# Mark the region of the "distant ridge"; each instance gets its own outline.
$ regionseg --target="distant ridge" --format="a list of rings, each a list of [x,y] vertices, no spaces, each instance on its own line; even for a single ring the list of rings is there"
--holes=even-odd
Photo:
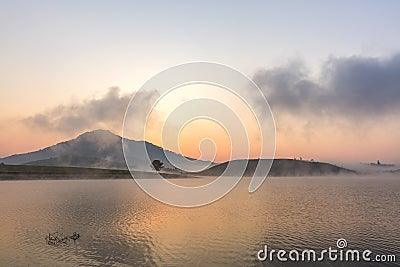
[[[269,174],[269,176],[317,176],[326,175],[349,174],[355,174],[356,172],[351,170],[339,167],[328,163],[314,162],[304,161],[300,160],[284,159],[275,159],[272,164]],[[221,163],[201,172],[197,173],[197,175],[212,176],[220,176],[226,169],[229,163],[232,164],[232,169],[235,170],[235,165],[240,165],[244,160],[235,160],[230,162]],[[259,161],[259,159],[250,159],[248,163],[243,176],[252,176],[254,172]],[[233,173],[240,173],[239,168],[237,171],[233,171]],[[262,159],[260,160],[266,161],[270,161],[272,160]]]

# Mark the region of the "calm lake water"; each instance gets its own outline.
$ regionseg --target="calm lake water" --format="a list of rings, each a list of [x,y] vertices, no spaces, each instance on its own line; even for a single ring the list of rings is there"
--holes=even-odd
[[[259,190],[252,194],[247,193],[249,179],[244,179],[230,194],[213,204],[198,208],[176,208],[158,202],[143,193],[133,180],[79,180],[57,181],[0,181],[0,266],[251,266],[308,265],[304,263],[258,262],[256,254],[265,244],[274,249],[320,249],[336,248],[336,239],[345,238],[352,249],[372,250],[374,254],[395,254],[400,264],[400,177],[330,177],[268,178]],[[66,246],[54,247],[47,244],[44,237],[49,233],[59,231],[69,235],[76,231],[81,234],[80,239]],[[318,265],[353,266],[356,263],[324,262]],[[196,178],[183,183],[199,183]]]

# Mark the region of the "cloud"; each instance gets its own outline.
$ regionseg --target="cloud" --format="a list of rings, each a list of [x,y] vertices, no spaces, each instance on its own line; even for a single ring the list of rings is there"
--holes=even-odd
[[[327,117],[330,121],[335,118],[344,119],[350,122],[370,121],[374,122],[378,118],[394,116],[400,114],[400,54],[383,59],[357,56],[340,58],[336,57],[329,58],[322,66],[319,77],[313,77],[303,62],[299,61],[294,61],[287,65],[279,68],[262,69],[255,73],[254,80],[266,96],[276,117],[285,114],[289,114],[303,124],[310,131],[312,125],[319,127],[316,118],[322,119]],[[109,129],[119,132],[122,127],[123,116],[131,97],[130,95],[123,95],[118,87],[112,87],[101,97],[67,105],[60,105],[42,113],[36,114],[22,120],[26,125],[49,131],[71,134],[80,133],[85,130],[91,130],[97,128]],[[135,113],[140,114],[154,98],[158,97],[158,91],[140,93],[142,107],[136,107]],[[278,123],[278,127],[283,127],[283,123]]]
[[[400,54],[384,59],[357,56],[341,58],[330,58],[323,65],[318,78],[313,78],[303,63],[299,61],[292,62],[285,67],[259,70],[254,76],[254,80],[266,96],[274,113],[289,113],[296,116],[308,115],[327,116],[336,116],[352,120],[356,119],[369,120],[381,116],[398,114],[400,110]]]
[[[69,105],[60,105],[45,112],[23,119],[22,122],[29,126],[38,128],[49,131],[60,132],[67,134],[73,134],[80,133],[85,130],[90,130],[98,128],[110,129],[119,132],[122,127],[122,123],[125,112],[132,95],[122,95],[118,87],[111,87],[105,95],[100,98],[86,100],[80,103],[73,103]],[[150,92],[141,92],[136,96],[141,98],[142,107],[137,107],[134,112],[141,113],[146,107],[158,94],[155,90]]]

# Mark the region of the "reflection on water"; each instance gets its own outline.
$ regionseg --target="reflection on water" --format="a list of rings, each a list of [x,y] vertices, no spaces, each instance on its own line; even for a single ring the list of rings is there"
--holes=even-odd
[[[400,245],[400,181],[398,177],[385,178],[363,177],[341,178],[304,178],[269,178],[257,192],[250,195],[247,191],[249,179],[245,179],[227,196],[213,204],[204,207],[187,209],[172,207],[153,200],[141,191],[133,180],[101,180],[0,182],[0,266],[223,266],[277,266],[279,262],[257,262],[256,253],[265,244],[274,249],[325,249],[336,244],[338,238],[346,238],[351,248],[369,249],[377,253],[396,254],[399,263]],[[47,245],[44,238],[50,232],[56,231],[71,234],[76,231],[81,234],[81,238],[67,247],[54,247]],[[198,183],[198,180],[185,180],[184,184]],[[334,266],[349,266],[345,263],[335,263]],[[324,265],[333,264],[325,261]]]

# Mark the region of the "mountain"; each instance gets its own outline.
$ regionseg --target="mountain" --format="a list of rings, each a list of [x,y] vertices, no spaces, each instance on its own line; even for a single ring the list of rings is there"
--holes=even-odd
[[[112,169],[127,169],[122,148],[122,137],[118,136],[107,130],[97,130],[84,133],[74,139],[57,144],[37,151],[0,158],[0,163],[12,165],[51,166],[82,167]],[[186,169],[191,168],[202,169],[210,164],[210,162],[204,161],[196,161],[173,152],[164,149],[148,142],[124,139],[124,146],[129,147],[131,151],[139,151],[129,156],[128,160],[132,163],[134,170],[141,171],[149,171],[151,167],[147,159],[147,155],[141,154],[145,145],[148,154],[151,160],[157,159],[163,162],[167,168],[173,169],[170,160],[179,164]],[[269,176],[301,176],[326,175],[348,173],[354,173],[353,171],[326,163],[314,162],[286,159],[275,159],[272,165]],[[218,176],[222,174],[228,165],[229,161],[215,166],[212,162],[211,167],[195,174],[201,176]],[[248,163],[244,175],[247,176],[252,176],[259,160],[252,159]],[[240,169],[237,167],[244,161],[238,160],[230,161],[233,167],[232,175],[240,174]]]
[[[315,162],[287,159],[274,159],[268,176],[314,176],[325,175],[348,174],[355,174],[356,172],[327,163]],[[223,163],[213,166],[206,170],[196,173],[197,175],[208,176],[218,176],[222,174],[225,170],[227,168],[228,164],[232,164],[231,171],[228,175],[236,175],[241,173],[239,166],[243,166],[243,160],[235,160]],[[259,161],[259,159],[252,159],[248,161],[246,169],[245,168],[244,176],[252,176],[254,172]],[[260,159],[266,161],[272,161],[267,159]]]
[[[84,133],[74,139],[57,144],[37,151],[21,154],[12,155],[4,158],[0,158],[0,163],[12,165],[59,166],[87,167],[121,169],[127,169],[122,148],[122,137],[118,136],[107,130],[97,130]],[[169,161],[177,162],[187,169],[196,165],[200,168],[204,166],[208,166],[211,162],[201,161],[193,162],[193,159],[188,158],[176,153],[161,148],[148,142],[124,139],[124,145],[128,146],[132,151],[143,151],[143,146],[145,146],[151,160],[158,159],[163,162],[166,167],[173,168]],[[150,170],[150,165],[146,159],[146,155],[138,153],[129,156],[135,170],[146,171]]]

